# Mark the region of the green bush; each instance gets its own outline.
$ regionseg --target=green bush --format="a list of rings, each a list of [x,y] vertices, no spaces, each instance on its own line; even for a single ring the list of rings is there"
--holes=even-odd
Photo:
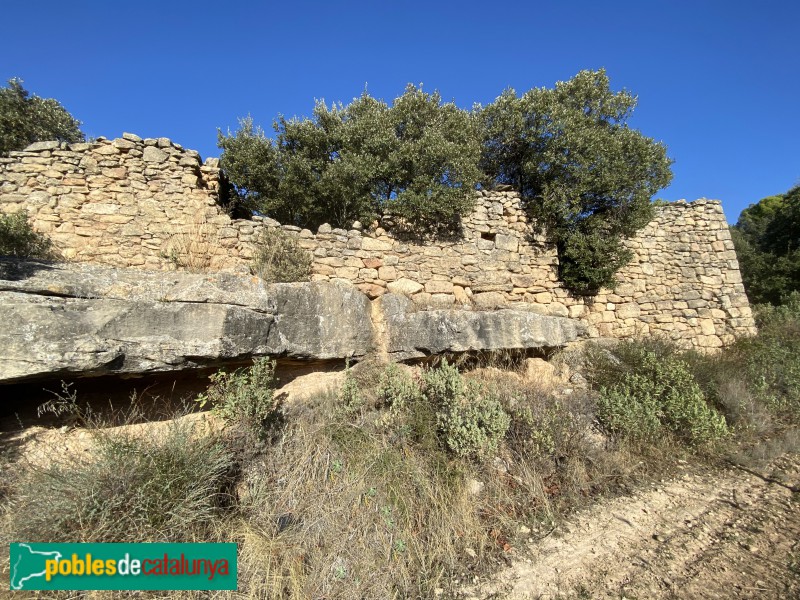
[[[428,370],[424,375],[424,396],[436,409],[436,422],[441,441],[445,447],[460,457],[479,459],[486,457],[494,452],[505,435],[510,425],[510,418],[496,397],[473,381],[464,380],[455,366],[448,364],[445,358],[439,367]]]
[[[420,394],[420,390],[418,385],[408,373],[401,369],[398,365],[391,363],[386,368],[380,377],[377,391],[379,399],[384,406],[388,406],[392,411],[397,412],[404,410],[407,406],[418,398]]]
[[[211,384],[206,392],[198,396],[197,401],[201,407],[210,406],[213,413],[219,416],[228,424],[240,427],[257,439],[262,441],[268,437],[273,429],[280,421],[280,406],[274,395],[274,378],[275,362],[265,358],[255,359],[251,367],[230,372],[220,371],[210,376]]]
[[[625,363],[620,361],[609,377],[617,380],[613,383],[601,385],[597,405],[597,418],[604,430],[610,434],[640,442],[655,438],[666,431],[692,444],[701,444],[717,440],[728,434],[724,417],[709,405],[686,364],[674,350],[672,354],[652,350],[644,344],[629,342],[621,344]]]
[[[356,417],[365,407],[366,403],[366,399],[362,393],[358,382],[353,374],[348,361],[346,365],[345,378],[337,397],[337,411],[339,415],[346,419],[350,419]]]
[[[7,214],[0,213],[0,256],[11,256],[23,258],[52,258],[54,254],[51,242],[47,237],[34,231],[29,223],[27,214],[24,210],[15,213]]]
[[[522,456],[545,456],[552,455],[556,450],[556,435],[564,415],[555,405],[550,410],[534,412],[528,405],[523,407],[517,407],[510,411],[511,420],[508,434],[510,445],[516,449]]]
[[[730,358],[747,380],[751,393],[777,415],[792,420],[800,420],[800,292],[795,292],[787,297],[784,305],[773,307],[768,305],[760,307],[757,313],[758,336],[739,339],[729,351]]]
[[[252,272],[268,283],[286,283],[304,281],[308,281],[310,277],[312,260],[310,254],[300,247],[297,240],[278,228],[266,228],[259,239],[251,268]]]
[[[201,434],[189,423],[177,421],[147,431],[93,431],[91,452],[77,456],[57,458],[48,466],[33,469],[19,484],[21,496],[17,499],[12,526],[17,539],[53,542],[88,542],[192,541],[205,526],[211,526],[219,516],[219,511],[227,502],[228,473],[232,463],[231,455],[218,440]]]

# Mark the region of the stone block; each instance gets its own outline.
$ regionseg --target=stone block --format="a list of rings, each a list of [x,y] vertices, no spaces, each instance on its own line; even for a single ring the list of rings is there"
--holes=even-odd
[[[519,245],[519,241],[516,237],[498,233],[495,237],[495,247],[498,249],[507,251],[512,252],[517,252]]]
[[[392,266],[380,266],[377,270],[379,278],[383,280],[388,282],[395,281],[398,277],[398,273],[396,268]],[[365,258],[365,265],[367,261]]]
[[[356,286],[363,292],[371,299],[377,298],[381,296],[387,292],[386,288],[376,284],[372,283],[364,283]]]
[[[580,318],[584,317],[587,313],[586,306],[581,304],[577,304],[569,307],[568,310],[568,316],[571,318]]]
[[[453,285],[451,281],[432,280],[425,283],[425,291],[432,294],[452,294],[453,290]]]
[[[386,241],[376,239],[368,237],[362,237],[361,240],[361,249],[369,251],[388,251],[392,249],[392,244]]]
[[[401,279],[387,283],[388,290],[392,293],[410,295],[418,293],[423,289],[423,285],[417,282],[407,278],[401,278]]]
[[[465,288],[455,285],[453,287],[453,293],[456,303],[463,305],[469,304],[470,298]]]
[[[358,278],[359,269],[355,267],[340,267],[335,269],[335,273],[336,277],[352,281]]]
[[[708,336],[715,335],[716,331],[713,319],[700,319],[700,327],[702,334]]]
[[[154,163],[162,163],[168,159],[168,156],[165,152],[154,146],[149,146],[144,149],[142,158],[145,162]]]
[[[511,281],[514,286],[521,288],[528,288],[532,287],[536,285],[541,282],[534,275],[530,274],[516,274],[511,276]]]
[[[443,309],[452,308],[455,302],[455,298],[454,295],[441,293],[435,293],[430,295],[428,302],[428,306],[433,309]]]
[[[474,294],[471,299],[473,303],[477,308],[484,309],[492,309],[506,306],[508,302],[507,301],[505,295],[499,292],[482,292]]]
[[[623,303],[616,306],[616,314],[619,319],[623,319],[636,318],[640,316],[641,312],[640,306],[635,303]]]

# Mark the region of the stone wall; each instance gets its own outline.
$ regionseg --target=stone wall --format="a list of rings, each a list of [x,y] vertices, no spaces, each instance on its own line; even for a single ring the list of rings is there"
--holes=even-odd
[[[0,208],[4,213],[26,208],[37,231],[47,234],[66,259],[120,266],[161,269],[169,266],[178,244],[190,242],[190,234],[200,227],[215,230],[230,221],[219,208],[219,176],[218,159],[209,159],[203,164],[197,151],[187,150],[165,138],[143,140],[132,134],[127,134],[112,141],[101,138],[94,143],[60,144],[56,142],[37,142],[22,152],[11,152],[9,158],[0,158]],[[217,236],[225,236],[224,229],[218,229]]]
[[[353,283],[373,299],[387,292],[406,293],[420,309],[459,307],[468,310],[489,310],[507,306],[554,316],[568,316],[585,322],[592,337],[629,337],[639,335],[665,335],[687,346],[710,349],[730,344],[737,336],[754,332],[754,326],[725,217],[718,201],[679,202],[657,208],[657,218],[628,243],[635,259],[618,274],[619,285],[592,298],[576,297],[563,288],[557,277],[557,251],[531,229],[517,193],[510,191],[480,191],[475,211],[463,219],[463,234],[458,240],[415,243],[396,238],[378,224],[344,230],[322,225],[316,233],[259,217],[249,220],[232,220],[219,205],[220,173],[215,158],[201,163],[199,155],[163,138],[143,140],[127,133],[121,139],[84,144],[39,143],[0,161],[0,211],[28,210],[35,229],[49,235],[66,258],[123,267],[236,271],[247,271],[261,228],[281,227],[313,255],[313,281],[342,280]]]

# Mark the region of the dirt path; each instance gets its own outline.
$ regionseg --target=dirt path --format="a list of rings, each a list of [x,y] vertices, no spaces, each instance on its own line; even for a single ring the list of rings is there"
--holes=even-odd
[[[682,475],[657,487],[595,505],[566,522],[544,540],[531,543],[524,554],[491,583],[469,592],[471,598],[641,598],[800,598],[800,494],[785,487],[800,486],[800,457],[777,459],[766,473],[781,483],[770,482],[739,469],[708,473],[686,466]]]

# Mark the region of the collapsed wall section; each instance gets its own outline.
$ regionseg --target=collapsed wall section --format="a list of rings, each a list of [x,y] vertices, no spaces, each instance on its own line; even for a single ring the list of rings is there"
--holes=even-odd
[[[389,292],[407,295],[418,309],[496,310],[508,307],[554,316],[572,317],[585,323],[590,336],[623,338],[641,335],[664,335],[687,347],[711,349],[731,344],[736,337],[754,332],[754,326],[725,217],[717,200],[680,201],[657,208],[657,218],[627,243],[635,257],[618,275],[619,285],[591,297],[574,296],[559,283],[557,250],[533,230],[518,194],[506,189],[479,192],[474,212],[462,218],[462,233],[457,239],[417,242],[399,238],[378,223],[344,230],[322,224],[316,232],[258,217],[248,220],[232,220],[219,205],[220,173],[216,158],[202,163],[198,154],[162,138],[145,140],[127,133],[122,138],[85,144],[37,143],[0,161],[0,211],[27,210],[35,229],[48,235],[67,259],[124,267],[247,272],[261,229],[280,227],[313,256],[313,281],[351,282],[373,299]]]

